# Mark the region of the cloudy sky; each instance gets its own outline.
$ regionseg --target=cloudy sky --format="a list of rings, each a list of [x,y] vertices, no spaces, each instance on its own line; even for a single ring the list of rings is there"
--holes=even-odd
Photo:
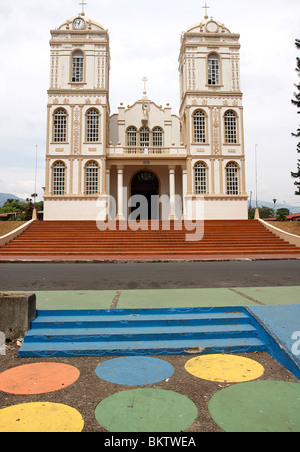
[[[293,84],[297,82],[296,57],[300,55],[294,44],[296,38],[300,38],[300,0],[208,0],[209,14],[226,25],[229,30],[241,34],[241,84],[244,95],[247,186],[248,193],[252,192],[252,200],[256,199],[255,166],[255,148],[257,144],[258,199],[268,201],[276,198],[278,204],[295,204],[295,210],[300,211],[300,199],[294,195],[295,188],[289,172],[296,170],[298,156],[296,150],[297,140],[290,135],[298,128],[299,120],[296,108],[290,103],[294,90]],[[37,191],[41,200],[44,184],[47,90],[49,86],[49,49],[50,29],[58,28],[64,20],[80,13],[79,0],[12,0],[0,6],[0,45],[2,58],[0,72],[0,192],[11,193],[24,198],[33,193],[35,188],[35,169],[37,145]],[[135,0],[84,0],[88,3],[86,13],[110,31],[111,60],[110,89],[111,113],[115,113],[120,102],[131,104],[142,96],[142,76],[148,76],[148,97],[160,105],[171,104],[174,114],[178,114],[179,96],[178,61],[181,33],[204,17],[203,6],[206,0],[153,0],[146,2]]]

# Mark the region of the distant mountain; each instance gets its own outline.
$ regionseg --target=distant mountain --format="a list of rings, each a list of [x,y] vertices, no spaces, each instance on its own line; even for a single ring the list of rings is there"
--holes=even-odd
[[[0,209],[4,205],[7,199],[15,199],[19,200],[23,202],[25,202],[25,200],[18,197],[12,194],[2,193],[0,193]]]

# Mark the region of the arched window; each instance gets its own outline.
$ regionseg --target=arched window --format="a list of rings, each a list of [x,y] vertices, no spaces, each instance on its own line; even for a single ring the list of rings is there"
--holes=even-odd
[[[95,162],[90,162],[86,165],[85,172],[85,193],[88,195],[93,195],[98,194],[99,186],[99,167],[97,163]]]
[[[230,110],[225,113],[225,142],[229,144],[236,144],[237,142],[237,116],[235,112]]]
[[[58,162],[54,164],[53,169],[53,185],[52,183],[53,191],[53,195],[64,195],[65,193],[65,176],[66,168],[64,163],[62,162]]]
[[[202,110],[198,110],[194,113],[193,117],[194,137],[194,142],[197,143],[205,143],[206,141],[206,115]]]
[[[207,167],[205,163],[201,162],[200,162],[195,165],[194,172],[195,190],[195,194],[206,194],[207,192]]]
[[[239,186],[238,173],[239,169],[237,164],[233,162],[230,162],[226,167],[227,188],[227,194],[230,195],[238,195],[239,193]]]
[[[150,145],[150,132],[148,128],[144,127],[140,129],[140,146],[143,147],[149,147]]]
[[[84,55],[81,51],[77,51],[73,53],[72,58],[72,82],[79,83],[84,81]]]
[[[153,129],[153,147],[162,147],[163,145],[163,129],[160,127],[156,127],[154,128]]]
[[[134,127],[132,126],[127,129],[127,146],[130,147],[136,147],[137,145],[137,129]]]
[[[54,113],[54,124],[53,141],[56,142],[66,142],[67,138],[67,113],[65,109],[61,108],[57,109]]]
[[[208,57],[208,85],[219,85],[220,83],[220,60],[218,55],[214,53],[211,53]]]
[[[89,142],[98,142],[99,140],[99,116],[100,118],[99,111],[96,109],[89,109],[86,115],[86,141]]]

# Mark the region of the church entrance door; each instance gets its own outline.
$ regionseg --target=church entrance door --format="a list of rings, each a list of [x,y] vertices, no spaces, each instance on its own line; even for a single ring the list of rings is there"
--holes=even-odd
[[[155,220],[159,219],[159,204],[158,200],[159,192],[159,182],[156,176],[150,171],[141,171],[134,176],[131,183],[131,198],[135,195],[142,195],[147,202],[147,208],[145,209],[141,208],[138,198],[133,199],[135,207],[131,207],[131,213],[135,212],[138,208],[139,214],[140,215],[133,217],[137,220]],[[135,203],[135,199],[138,201]]]

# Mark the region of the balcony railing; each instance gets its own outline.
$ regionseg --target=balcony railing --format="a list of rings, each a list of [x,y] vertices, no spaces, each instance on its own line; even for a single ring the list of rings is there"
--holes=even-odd
[[[186,148],[184,147],[131,147],[125,146],[127,147],[118,146],[114,147],[110,145],[107,149],[107,154],[110,155],[153,155],[151,156],[160,155],[178,155],[182,156],[186,155]]]

